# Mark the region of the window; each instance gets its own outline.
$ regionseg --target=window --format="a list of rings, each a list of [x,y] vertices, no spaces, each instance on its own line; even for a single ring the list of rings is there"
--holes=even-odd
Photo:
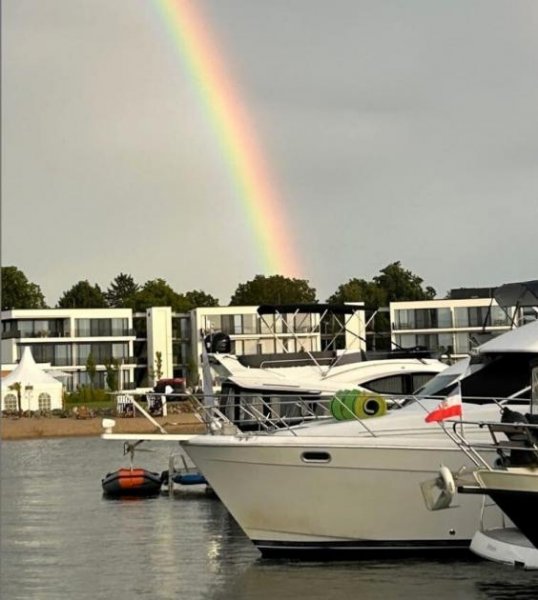
[[[51,398],[49,394],[47,393],[40,393],[38,399],[38,409],[41,411],[50,411],[51,409]]]
[[[243,334],[253,334],[257,332],[257,322],[256,315],[252,314],[243,315]]]
[[[76,319],[75,324],[75,333],[77,337],[90,337],[90,319]]]
[[[468,315],[467,308],[461,308],[459,307],[454,309],[455,321],[455,327],[461,328],[462,327],[469,327],[469,320]]]
[[[55,348],[55,344],[37,344],[28,346],[22,345],[18,346],[18,350],[19,360],[21,359],[25,348],[29,347],[32,353],[32,355],[36,363],[48,363],[55,364],[54,352]]]
[[[71,346],[66,344],[60,345],[55,345],[55,359],[53,363],[54,365],[63,366],[71,365],[72,361]]]
[[[111,320],[112,336],[123,336],[129,334],[128,322],[128,318],[113,318]]]
[[[398,329],[410,329],[414,327],[414,311],[412,310],[401,309],[396,311],[395,315],[396,327]]]
[[[437,311],[437,326],[440,328],[452,328],[452,316],[450,308],[438,308]]]
[[[205,315],[204,319],[205,323],[203,329],[209,333],[210,330],[214,331],[222,331],[222,324],[220,315]]]
[[[4,399],[4,410],[7,411],[17,411],[18,409],[17,403],[17,399],[16,395],[12,394],[7,394]]]
[[[364,385],[364,387],[378,393],[395,394],[401,394],[405,393],[403,376],[398,375],[396,376],[391,376],[380,378],[374,381],[372,381]]]
[[[412,375],[412,388],[413,392],[423,387],[426,383],[432,379],[435,374],[433,373],[420,373]]]
[[[456,333],[455,336],[455,353],[457,354],[466,353],[470,353],[471,345],[469,335],[466,333]]]
[[[395,336],[395,342],[397,345],[397,347],[404,348],[414,348],[417,344],[416,336],[413,334],[399,334]]]
[[[491,311],[491,325],[496,326],[507,326],[510,324],[510,320],[509,316],[503,309],[498,306],[492,306]]]
[[[274,319],[274,315],[269,314],[265,314],[260,321],[260,333],[265,334],[269,334],[273,333],[275,325]]]

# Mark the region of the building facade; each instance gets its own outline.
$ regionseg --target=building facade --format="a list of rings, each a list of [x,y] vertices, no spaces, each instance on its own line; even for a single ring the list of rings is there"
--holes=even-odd
[[[135,313],[130,309],[55,309],[2,311],[2,364],[12,368],[18,363],[25,348],[29,346],[37,363],[48,365],[48,370],[63,374],[66,389],[71,390],[91,382],[88,367],[94,364],[95,373],[93,382],[97,387],[106,388],[107,369],[117,368],[120,388],[125,389],[153,386],[156,380],[163,378],[184,378],[193,386],[201,379],[201,356],[204,337],[220,331],[230,337],[231,352],[240,355],[324,350],[324,333],[320,326],[320,315],[316,312],[296,314],[258,315],[256,306],[239,307],[213,307],[199,308],[184,314],[173,313],[170,307],[152,307],[141,313]],[[350,320],[342,335],[341,347],[357,349],[357,337],[364,333],[364,319],[361,311],[356,318]]]
[[[173,313],[169,307],[152,307],[141,313],[135,313],[130,309],[55,309],[2,311],[2,331],[1,354],[3,370],[12,369],[20,360],[25,348],[29,346],[36,362],[66,377],[62,380],[68,390],[92,383],[106,390],[107,372],[114,367],[117,371],[120,389],[152,387],[159,378],[185,378],[192,387],[200,381],[202,345],[206,336],[219,331],[229,336],[231,352],[238,355],[274,354],[325,350],[336,329],[334,321],[325,326],[320,311],[265,314],[259,315],[257,306],[200,307],[184,314]],[[390,336],[393,348],[411,348],[420,347],[455,358],[469,354],[474,347],[524,321],[530,314],[513,308],[504,311],[490,297],[458,298],[453,299],[403,302],[393,302],[390,306]],[[359,310],[345,323],[334,349],[366,350],[365,314]]]
[[[492,337],[500,334],[519,324],[523,316],[516,313],[513,307],[506,311],[490,298],[469,298],[465,299],[453,299],[401,302],[390,303],[391,339],[393,347],[422,347],[455,358],[460,358],[472,352],[474,348]]]
[[[61,373],[67,389],[74,389],[79,386],[89,384],[92,367],[88,373],[89,362],[93,362],[95,366],[94,385],[105,388],[107,369],[117,364],[119,386],[128,388],[133,386],[136,363],[134,352],[135,335],[131,309],[43,309],[41,310],[16,310],[2,311],[2,330],[1,353],[3,365],[13,365],[19,362],[26,347],[30,348],[36,363],[47,365],[50,372]]]

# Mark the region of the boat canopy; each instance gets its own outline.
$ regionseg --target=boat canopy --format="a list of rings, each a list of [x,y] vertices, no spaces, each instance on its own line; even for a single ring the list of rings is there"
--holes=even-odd
[[[486,342],[477,348],[478,354],[495,353],[508,353],[512,352],[523,353],[538,353],[538,319],[520,327],[509,331]]]
[[[511,283],[503,285],[495,289],[494,296],[500,307],[529,307],[538,306],[538,280],[531,280],[531,281]]]
[[[344,314],[353,314],[358,311],[363,311],[367,309],[361,304],[352,305],[350,304],[322,304],[310,303],[308,304],[291,304],[269,305],[260,305],[257,311],[259,315],[272,314],[308,313],[325,314],[323,313]]]

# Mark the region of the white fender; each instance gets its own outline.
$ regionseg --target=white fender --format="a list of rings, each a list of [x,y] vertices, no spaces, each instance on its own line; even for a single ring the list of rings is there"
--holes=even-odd
[[[456,486],[452,472],[445,466],[441,464],[439,473],[445,492],[452,498],[455,494],[456,490]]]

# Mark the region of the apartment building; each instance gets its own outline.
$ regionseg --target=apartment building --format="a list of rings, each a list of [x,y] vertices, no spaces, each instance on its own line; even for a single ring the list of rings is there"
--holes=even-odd
[[[90,354],[95,364],[95,385],[105,388],[107,365],[116,364],[119,370],[119,383],[122,389],[152,386],[157,379],[183,377],[193,384],[200,380],[201,374],[200,358],[205,336],[221,331],[230,337],[231,352],[241,355],[324,350],[324,332],[319,326],[320,312],[258,316],[257,306],[237,307],[213,307],[199,308],[184,314],[173,313],[170,307],[152,307],[141,313],[135,313],[130,309],[55,309],[2,311],[2,340],[1,353],[3,369],[8,370],[18,363],[25,348],[29,346],[36,362],[46,366],[47,370],[61,376],[68,391],[89,383],[88,362]],[[349,322],[342,336],[341,346],[356,349],[357,339],[353,334],[364,335],[364,320],[362,312]]]
[[[472,352],[475,347],[491,338],[504,332],[521,323],[525,315],[522,310],[515,307],[501,308],[492,297],[476,297],[421,301],[395,302],[390,303],[391,339],[394,347],[422,347],[435,352],[439,352],[454,358],[460,358]]]
[[[74,389],[78,386],[91,383],[87,368],[90,354],[95,364],[95,384],[100,387],[105,387],[106,367],[114,362],[118,365],[118,381],[123,388],[132,387],[136,362],[134,355],[135,336],[131,309],[57,309],[23,310],[16,309],[2,312],[2,329],[1,352],[3,370],[16,364],[21,358],[25,348],[29,347],[36,363],[47,366],[50,373],[61,378],[68,389]]]
[[[118,381],[122,389],[152,386],[158,378],[185,378],[192,386],[200,380],[202,345],[206,336],[219,331],[229,336],[231,352],[238,355],[269,354],[325,350],[327,342],[334,332],[333,322],[327,331],[322,325],[322,308],[311,307],[311,312],[267,313],[260,315],[256,306],[200,307],[184,314],[173,313],[170,307],[152,307],[141,313],[135,313],[130,309],[55,309],[2,311],[2,334],[1,349],[2,369],[7,372],[18,363],[25,348],[29,347],[36,362],[61,376],[68,391],[91,382],[87,367],[90,354],[95,364],[95,384],[105,389],[107,369],[112,363],[118,367]],[[452,299],[390,303],[390,334],[393,347],[422,347],[456,359],[470,353],[479,344],[536,315],[536,308],[502,308],[483,291],[483,297],[466,298],[459,294]],[[359,310],[347,322],[334,349],[365,350],[365,314]]]

